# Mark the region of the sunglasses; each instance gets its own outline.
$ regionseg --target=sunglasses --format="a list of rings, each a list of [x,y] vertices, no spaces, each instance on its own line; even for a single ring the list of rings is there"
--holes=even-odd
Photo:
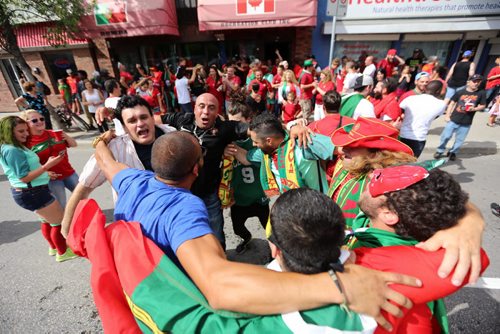
[[[29,121],[35,124],[39,122],[40,120],[40,122],[44,122],[45,120],[45,118],[43,117],[41,117],[37,119],[35,118],[36,119],[32,119]]]

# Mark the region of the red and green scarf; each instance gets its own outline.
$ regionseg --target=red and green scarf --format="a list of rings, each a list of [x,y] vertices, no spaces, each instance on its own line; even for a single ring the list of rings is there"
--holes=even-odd
[[[304,183],[297,170],[293,145],[293,143],[289,138],[287,133],[284,140],[273,155],[264,154],[263,161],[260,170],[260,176],[263,189],[266,196],[271,197],[278,195],[292,189],[303,187]],[[272,171],[271,164],[275,164],[279,173],[281,187],[279,187],[277,180]]]

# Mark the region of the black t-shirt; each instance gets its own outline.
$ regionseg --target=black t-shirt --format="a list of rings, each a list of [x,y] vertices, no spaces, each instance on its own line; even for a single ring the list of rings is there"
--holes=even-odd
[[[214,126],[210,129],[200,129],[195,125],[194,114],[169,113],[162,117],[163,122],[176,128],[181,131],[186,131],[194,134],[202,146],[206,148],[206,154],[204,158],[204,165],[191,189],[192,193],[200,197],[211,194],[216,192],[220,183],[222,158],[225,147],[233,141],[247,138],[248,124],[232,121],[221,121],[218,117]]]
[[[135,149],[139,159],[142,163],[146,171],[147,170],[152,171],[151,159],[153,143],[148,145],[144,145],[133,142]],[[157,127],[155,127],[155,139],[156,139],[162,135],[165,134],[164,131]]]
[[[466,111],[471,108],[475,108],[479,105],[486,105],[486,92],[483,90],[476,91],[474,92],[470,92],[465,89],[457,92],[451,99],[452,101],[456,102],[455,108],[452,113],[450,118],[454,123],[462,125],[468,125],[472,124],[473,118],[475,114],[475,111]]]
[[[246,99],[246,103],[250,108],[253,112],[259,114],[265,111],[266,111],[266,98],[264,97],[262,97],[260,102],[257,102],[255,99],[254,100],[250,94]]]

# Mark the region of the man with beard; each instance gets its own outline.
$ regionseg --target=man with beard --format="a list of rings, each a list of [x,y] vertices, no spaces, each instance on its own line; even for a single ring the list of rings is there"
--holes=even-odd
[[[399,102],[401,102],[409,96],[418,95],[425,93],[426,89],[427,86],[430,81],[430,77],[429,73],[425,72],[419,72],[415,77],[415,88],[406,92],[400,97]]]
[[[342,148],[342,154],[335,167],[328,194],[340,207],[343,211],[347,227],[351,228],[354,220],[360,211],[357,203],[361,194],[368,182],[368,175],[376,168],[382,168],[397,164],[415,161],[411,148],[398,140],[399,131],[389,123],[377,119],[360,117],[354,124],[347,125],[337,130],[332,134],[331,139],[334,145]]]
[[[159,137],[165,133],[176,131],[172,127],[164,125],[155,125],[152,111],[148,103],[138,96],[124,96],[117,102],[115,114],[117,119],[124,129],[126,133],[115,138],[109,143],[109,147],[117,161],[125,164],[131,167],[142,170],[152,170],[151,161],[151,151],[154,141]],[[85,165],[79,178],[79,182],[68,201],[65,209],[61,233],[67,236],[75,210],[80,200],[88,198],[93,190],[106,182],[105,175],[99,167],[93,155]],[[96,138],[95,143],[102,139],[102,135]],[[113,190],[113,197],[116,202],[116,194]]]

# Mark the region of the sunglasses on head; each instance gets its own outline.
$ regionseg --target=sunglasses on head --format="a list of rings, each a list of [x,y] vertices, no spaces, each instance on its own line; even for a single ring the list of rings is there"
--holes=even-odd
[[[40,118],[31,119],[30,122],[34,123],[38,123],[40,120],[40,122],[44,122],[45,120],[45,118],[44,117],[40,117]]]

